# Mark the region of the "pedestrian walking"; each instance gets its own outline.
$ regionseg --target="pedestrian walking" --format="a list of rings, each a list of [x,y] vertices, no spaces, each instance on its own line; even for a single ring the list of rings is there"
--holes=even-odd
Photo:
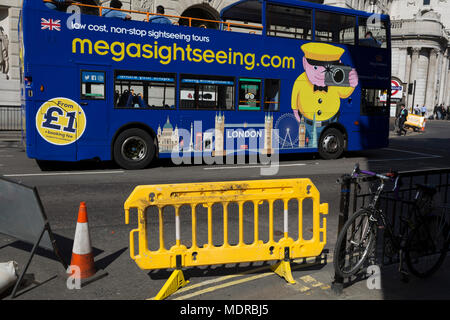
[[[448,114],[446,109],[443,105],[442,103],[441,106],[442,107],[440,107],[442,115],[442,120],[448,119],[447,118]]]
[[[418,104],[414,107],[414,114],[419,115],[421,111],[421,110]]]
[[[421,113],[423,117],[425,117],[427,110],[426,106],[424,104],[421,108]]]
[[[433,110],[433,115],[434,119],[437,119],[437,113],[438,107],[436,104]]]
[[[405,136],[407,132],[405,128],[404,129],[404,124],[406,121],[408,115],[408,111],[403,103],[401,106],[401,109],[398,115],[398,122],[399,128],[397,133],[400,137],[403,131],[404,133]]]

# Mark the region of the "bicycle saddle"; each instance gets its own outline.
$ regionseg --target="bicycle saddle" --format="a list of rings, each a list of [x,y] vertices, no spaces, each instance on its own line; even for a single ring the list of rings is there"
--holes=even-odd
[[[416,184],[417,188],[422,190],[426,193],[430,195],[433,195],[437,192],[436,187],[428,185],[420,184]]]

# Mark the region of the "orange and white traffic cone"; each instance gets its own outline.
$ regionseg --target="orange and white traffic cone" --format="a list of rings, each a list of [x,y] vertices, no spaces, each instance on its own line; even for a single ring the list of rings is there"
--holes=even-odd
[[[88,220],[86,206],[85,202],[81,202],[80,204],[77,223],[72,253],[71,264],[70,270],[79,269],[79,272],[75,272],[72,277],[83,279],[88,278],[95,275],[96,271],[92,249],[90,239],[88,224]]]

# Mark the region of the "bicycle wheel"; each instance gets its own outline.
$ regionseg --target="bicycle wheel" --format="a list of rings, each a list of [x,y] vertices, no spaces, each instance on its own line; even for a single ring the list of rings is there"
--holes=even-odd
[[[420,225],[411,232],[406,242],[405,257],[407,265],[411,273],[418,277],[423,278],[429,277],[439,269],[445,258],[449,245],[449,227],[442,217],[434,216],[427,216]]]
[[[367,209],[364,208],[357,211],[344,225],[338,236],[334,252],[334,268],[336,274],[344,278],[349,277],[355,274],[361,269],[372,250],[375,244],[377,228],[376,226],[376,222],[369,219],[371,212]]]

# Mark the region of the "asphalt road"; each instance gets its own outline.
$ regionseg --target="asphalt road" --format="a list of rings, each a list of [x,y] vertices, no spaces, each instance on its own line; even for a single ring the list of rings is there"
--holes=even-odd
[[[41,170],[34,160],[28,158],[19,144],[9,137],[0,137],[0,174],[8,178],[37,188],[52,229],[57,237],[57,242],[66,260],[70,259],[79,203],[84,200],[87,206],[91,239],[94,250],[96,266],[107,271],[108,276],[87,285],[80,290],[69,290],[66,286],[63,268],[52,256],[42,251],[34,258],[26,277],[36,281],[22,290],[18,299],[146,299],[155,296],[170,275],[171,270],[143,271],[129,257],[129,231],[137,226],[137,217],[133,213],[129,226],[124,223],[124,202],[137,185],[198,182],[233,181],[260,179],[310,178],[321,194],[321,201],[329,204],[329,214],[327,218],[327,250],[332,253],[336,236],[339,201],[339,185],[335,182],[343,173],[350,173],[356,161],[363,168],[387,173],[390,169],[401,171],[450,167],[450,150],[449,145],[450,121],[429,121],[425,133],[412,133],[400,137],[392,135],[389,148],[349,153],[339,160],[322,160],[316,155],[297,155],[281,156],[277,174],[269,176],[263,175],[259,164],[190,165],[176,166],[170,160],[160,161],[151,168],[137,171],[124,171],[109,162],[104,163],[86,162],[73,164],[67,163],[57,165],[51,170]],[[330,287],[332,276],[332,256],[328,254],[326,263],[315,264],[310,261],[292,264],[297,285],[290,285],[269,271],[267,263],[216,266],[186,269],[185,275],[191,283],[169,299],[375,299],[416,298],[430,298],[426,291],[432,282],[422,283],[412,279],[413,292],[399,281],[397,273],[389,268],[383,269],[385,279],[394,279],[394,283],[381,290],[368,290],[364,281],[345,289],[344,294],[339,296],[333,295]],[[16,260],[23,269],[27,259],[30,246],[6,236],[0,235],[0,262]],[[436,287],[432,297],[449,299],[448,286],[448,261],[434,279]],[[169,217],[166,233],[168,243],[174,243],[174,225]],[[230,240],[237,239],[237,215],[235,220],[230,222]],[[199,230],[199,241],[206,241],[206,224],[201,222]],[[305,213],[304,232],[308,232],[312,220]],[[245,231],[251,228],[252,219],[245,217]],[[283,225],[275,224],[275,235],[280,236]],[[221,216],[215,214],[213,222],[221,222]],[[150,227],[157,227],[157,221],[150,221]],[[214,242],[220,241],[221,235],[214,235]],[[244,241],[252,238],[252,234],[246,235]]]

